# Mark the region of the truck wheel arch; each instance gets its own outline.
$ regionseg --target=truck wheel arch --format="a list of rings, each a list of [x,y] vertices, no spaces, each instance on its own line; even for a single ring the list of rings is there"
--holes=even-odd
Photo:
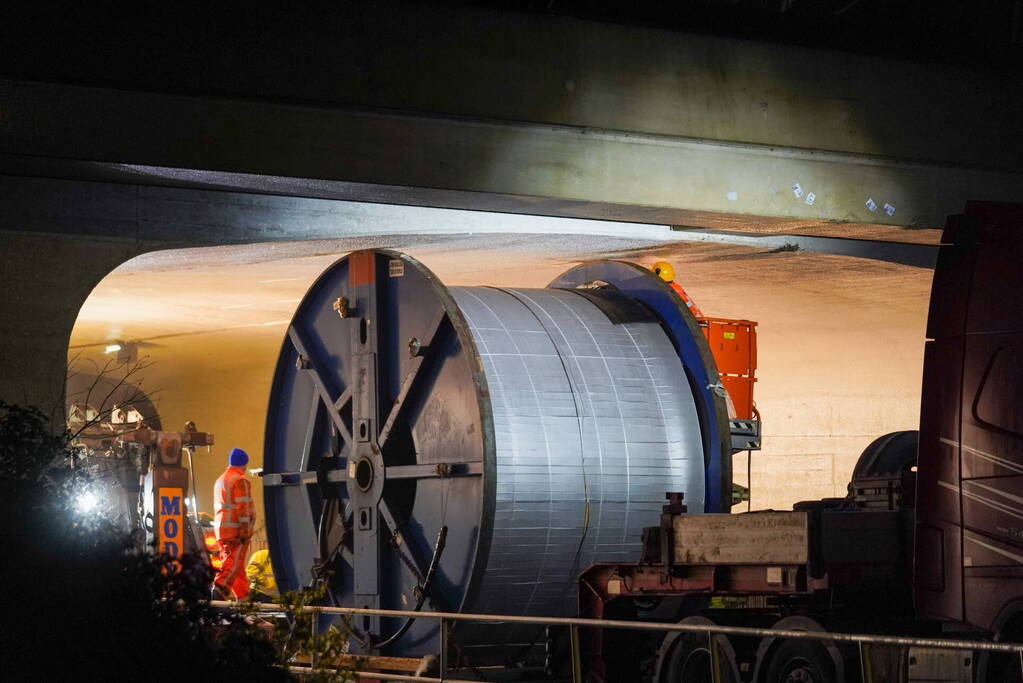
[[[1006,634],[1023,635],[1023,596],[1007,601],[1003,606],[989,628],[996,641],[1005,640]]]
[[[1017,640],[1023,643],[1023,597],[1019,597],[1007,602],[1002,608],[992,623],[990,628],[994,641]],[[991,653],[977,653],[977,680],[982,681],[987,680],[991,665]]]
[[[773,653],[784,640],[768,636],[762,639],[757,649],[753,681],[758,682],[762,681],[768,670],[768,660]],[[781,619],[772,625],[771,629],[819,632],[828,632],[819,622],[809,617],[800,615],[793,615]],[[844,659],[834,642],[826,641],[818,641],[831,658],[834,664],[837,683],[845,683],[845,664]]]

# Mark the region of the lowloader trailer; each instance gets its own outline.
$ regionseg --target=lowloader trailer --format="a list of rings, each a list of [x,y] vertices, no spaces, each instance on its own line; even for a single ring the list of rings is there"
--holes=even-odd
[[[691,514],[682,491],[668,493],[658,526],[645,529],[641,561],[595,563],[580,577],[580,616],[843,633],[897,634],[970,640],[1023,641],[1023,272],[1020,267],[1023,207],[971,202],[963,215],[950,217],[944,231],[931,294],[923,377],[920,430],[883,436],[868,447],[856,465],[846,498],[799,502],[792,510],[729,514]],[[641,680],[644,651],[656,650],[654,681],[753,681],[760,683],[871,681],[1021,681],[1021,660],[1004,654],[917,650],[894,647],[864,649],[846,644],[759,638],[673,634],[652,645],[631,632],[593,632],[583,641],[592,681]]]

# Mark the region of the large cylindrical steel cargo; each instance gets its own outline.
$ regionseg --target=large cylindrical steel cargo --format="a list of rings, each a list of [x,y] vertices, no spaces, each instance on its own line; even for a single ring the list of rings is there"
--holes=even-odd
[[[642,528],[656,525],[665,491],[684,491],[691,510],[721,507],[720,474],[728,443],[722,401],[709,389],[714,369],[698,329],[665,285],[633,265],[613,262],[577,268],[546,289],[446,287],[413,259],[388,251],[352,253],[331,266],[309,290],[290,325],[274,378],[267,429],[264,476],[267,523],[275,572],[284,589],[327,581],[331,600],[338,605],[550,616],[575,614],[577,573],[596,561],[637,560]],[[364,619],[354,625],[364,648],[415,655],[435,648],[436,623]],[[491,627],[455,633],[462,646],[528,641],[528,633]]]
[[[638,556],[643,527],[656,523],[666,491],[685,491],[691,505],[703,509],[704,467],[699,424],[693,397],[678,356],[660,325],[642,309],[633,310],[634,321],[615,323],[590,299],[572,290],[471,288],[451,288],[467,323],[483,366],[493,418],[496,472],[495,509],[490,550],[476,611],[533,615],[569,615],[578,597],[573,583],[580,570],[597,561],[632,561]]]

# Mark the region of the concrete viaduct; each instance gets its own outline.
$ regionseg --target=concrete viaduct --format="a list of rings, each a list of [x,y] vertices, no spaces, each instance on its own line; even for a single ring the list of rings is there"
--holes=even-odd
[[[204,27],[179,26],[162,14],[139,19],[130,33],[94,16],[63,23],[47,41],[14,25],[3,27],[4,56],[0,61],[0,283],[0,399],[48,408],[61,400],[69,335],[81,304],[104,274],[139,253],[165,248],[409,231],[386,204],[590,219],[581,229],[613,230],[627,224],[700,226],[724,213],[735,226],[773,221],[819,222],[870,223],[937,228],[968,199],[1023,200],[1023,94],[1013,78],[955,68],[627,26],[493,11],[368,4],[327,16],[308,11],[296,19],[229,22],[214,15]],[[452,221],[448,233],[464,230],[466,224]]]

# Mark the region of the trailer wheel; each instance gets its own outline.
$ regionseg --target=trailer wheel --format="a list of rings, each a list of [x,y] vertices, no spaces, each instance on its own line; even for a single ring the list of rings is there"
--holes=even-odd
[[[836,678],[833,661],[824,648],[814,642],[790,641],[779,646],[771,658],[766,683],[835,683]]]
[[[682,633],[674,642],[668,663],[660,678],[661,683],[713,683],[712,662],[708,639],[704,634]],[[720,666],[720,683],[737,683],[731,668],[722,662]]]
[[[1023,682],[1023,672],[1021,669],[1020,658],[1013,655],[998,654],[994,655],[990,655],[987,664],[987,673],[984,677],[985,683],[1019,683]]]

